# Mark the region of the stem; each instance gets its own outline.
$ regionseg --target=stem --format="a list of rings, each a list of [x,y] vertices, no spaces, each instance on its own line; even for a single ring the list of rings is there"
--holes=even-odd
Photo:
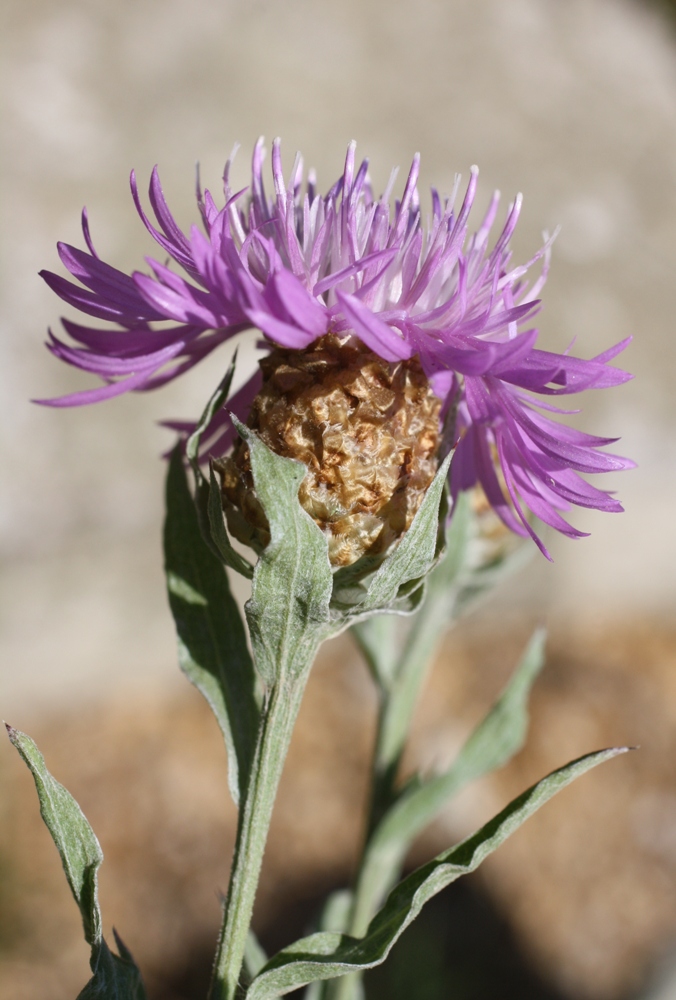
[[[448,595],[429,594],[427,600],[415,617],[402,654],[394,682],[382,690],[372,769],[372,787],[365,845],[355,886],[350,920],[345,932],[354,937],[363,937],[382,900],[383,892],[397,879],[400,857],[382,857],[369,849],[371,839],[380,821],[396,798],[396,780],[406,742],[421,690],[428,675],[434,652],[442,635],[452,623],[449,607]],[[323,1000],[357,1000],[362,995],[360,991],[361,973],[351,973],[327,982]]]
[[[246,944],[274,802],[312,659],[310,658],[307,669],[292,678],[282,678],[273,688],[263,714],[246,794],[239,813],[237,836],[224,915],[209,996],[209,1000],[236,1000]]]
[[[421,690],[427,678],[433,655],[441,635],[449,627],[449,621],[438,613],[441,601],[435,600],[435,595],[431,594],[413,620],[394,681],[388,688],[382,690],[373,762],[372,792],[367,834],[368,839],[395,797],[395,785],[400,764]],[[447,598],[442,604],[448,605]]]

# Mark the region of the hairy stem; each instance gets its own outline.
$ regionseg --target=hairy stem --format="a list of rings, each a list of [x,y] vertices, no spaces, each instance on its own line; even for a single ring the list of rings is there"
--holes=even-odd
[[[449,605],[445,594],[440,602],[434,594],[430,594],[413,621],[393,681],[387,688],[382,690],[372,769],[372,789],[370,811],[367,828],[367,840],[396,796],[396,780],[414,714],[422,688],[427,678],[433,655],[441,636],[452,623],[448,616],[439,614],[439,604]]]
[[[272,691],[263,714],[246,794],[240,809],[237,836],[224,915],[208,1000],[235,1000],[238,994],[245,948],[274,802],[309,670],[311,659],[308,668],[292,679],[280,679]]]
[[[382,690],[372,768],[372,789],[364,849],[356,882],[347,933],[354,937],[363,937],[384,896],[399,874],[400,857],[381,857],[379,853],[369,850],[371,840],[382,818],[397,797],[396,782],[400,764],[421,690],[428,675],[434,652],[442,635],[453,622],[448,612],[449,598],[431,593],[414,619],[392,683]],[[326,983],[324,1000],[359,1000],[361,973],[352,973]]]

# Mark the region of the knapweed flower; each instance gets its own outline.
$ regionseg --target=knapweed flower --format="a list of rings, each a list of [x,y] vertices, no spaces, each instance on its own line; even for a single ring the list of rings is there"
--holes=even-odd
[[[572,538],[582,535],[561,516],[574,505],[608,511],[623,510],[617,500],[579,475],[629,468],[634,463],[599,449],[617,439],[590,436],[546,415],[564,413],[546,398],[617,385],[631,377],[608,363],[628,344],[626,340],[589,360],[537,349],[537,331],[531,324],[549,267],[550,240],[524,265],[512,266],[509,245],[520,211],[520,196],[508,209],[504,225],[492,245],[489,240],[500,202],[496,192],[478,229],[469,235],[468,219],[478,185],[476,168],[457,209],[458,180],[452,196],[444,200],[432,189],[430,221],[424,225],[417,189],[419,158],[415,156],[400,200],[390,204],[395,174],[382,197],[373,197],[366,160],[356,167],[354,143],[349,146],[343,174],[323,197],[311,173],[305,186],[300,156],[285,183],[278,140],[272,151],[273,194],[266,195],[262,173],[263,142],[254,147],[251,190],[231,191],[229,160],[224,173],[225,205],[219,209],[208,191],[197,193],[203,226],[184,235],[168,209],[155,168],[148,193],[157,225],[145,214],[132,172],[132,195],[143,222],[170,261],[147,260],[151,273],[125,274],[98,258],[83,212],[83,233],[89,252],[59,243],[60,258],[80,286],[50,272],[41,272],[51,288],[71,306],[117,327],[104,329],[62,321],[75,346],[70,346],[50,333],[49,348],[58,358],[101,377],[105,385],[48,402],[61,407],[91,403],[128,391],[153,389],[178,376],[246,327],[261,330],[270,353],[259,372],[227,405],[250,423],[270,446],[309,465],[300,500],[330,536],[333,562],[346,565],[365,551],[376,551],[407,528],[434,473],[441,426],[445,443],[455,446],[450,472],[451,494],[479,485],[503,522],[519,535],[530,535],[547,555],[531,524],[530,514]],[[241,445],[229,463],[222,464],[225,494],[255,527],[258,515],[248,476],[246,451]],[[227,412],[214,418],[206,443],[209,454],[221,458],[235,439]],[[540,273],[529,283],[527,272],[538,261]]]

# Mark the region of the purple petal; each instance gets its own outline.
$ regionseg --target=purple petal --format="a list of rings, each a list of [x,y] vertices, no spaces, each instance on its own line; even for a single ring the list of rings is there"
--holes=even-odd
[[[157,320],[165,317],[139,296],[137,309],[130,311],[122,307],[119,303],[107,302],[99,296],[76,285],[49,271],[44,270],[38,273],[51,289],[62,299],[82,312],[106,320],[122,322],[129,319],[133,322]]]
[[[297,325],[316,339],[326,333],[328,319],[326,311],[310,294],[296,277],[284,270],[273,273],[266,289],[266,293],[272,292],[283,307],[292,323]]]
[[[261,310],[253,309],[246,309],[246,314],[253,325],[257,327],[275,342],[291,349],[301,349],[307,347],[316,337],[304,330],[276,318],[270,314]]]
[[[393,362],[410,358],[413,352],[409,344],[404,341],[388,326],[357,299],[338,291],[337,298],[349,324],[353,327],[355,333],[365,344],[386,361]]]
[[[62,408],[97,403],[135,389],[139,389],[152,372],[143,371],[124,379],[96,389],[82,391],[52,399],[34,399],[35,403],[56,408]]]

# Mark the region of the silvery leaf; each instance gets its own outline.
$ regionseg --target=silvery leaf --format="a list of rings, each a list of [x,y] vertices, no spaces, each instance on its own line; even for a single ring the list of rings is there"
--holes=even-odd
[[[245,607],[257,669],[266,684],[272,685],[285,670],[293,677],[305,669],[319,642],[327,633],[332,580],[326,537],[298,502],[298,490],[307,470],[302,463],[276,455],[248,428],[233,418],[240,433],[248,445],[255,490],[269,523],[270,541],[261,554],[253,575],[252,595]]]
[[[189,488],[179,448],[172,454],[167,477],[166,500],[167,511],[164,532],[165,568],[170,607],[176,624],[180,667],[189,679],[207,699],[222,731],[228,752],[229,784],[236,803],[247,780],[258,728],[259,711],[256,699],[256,680],[241,615],[230,589],[225,569],[205,543],[198,522],[198,516]]]
[[[102,936],[102,924],[97,889],[98,870],[103,860],[103,854],[95,834],[75,799],[47,770],[43,756],[32,739],[24,733],[7,726],[9,738],[32,773],[38,794],[41,815],[59,852],[67,880],[82,917],[85,939],[91,947],[91,965],[93,977],[78,996],[78,1000],[145,1000],[145,993],[140,974],[130,954],[114,931],[120,955],[113,955]]]
[[[527,702],[531,688],[544,662],[545,631],[539,628],[533,635],[514,674],[496,703],[473,731],[450,768],[444,772],[425,779],[416,776],[403,790],[376,827],[367,846],[359,875],[359,891],[369,911],[363,919],[365,924],[397,877],[401,866],[414,840],[437,815],[454,794],[470,782],[503,766],[524,745],[528,724]]]
[[[585,756],[552,773],[511,802],[506,808],[471,837],[416,870],[391,892],[384,907],[372,920],[365,936],[359,940],[337,932],[320,932],[295,942],[272,958],[253,981],[246,994],[247,1000],[267,1000],[290,992],[314,981],[328,979],[368,969],[380,964],[386,959],[393,945],[418,914],[427,901],[458,878],[473,871],[535,812],[551,798],[578,777],[600,764],[621,753],[628,748],[613,748]]]

